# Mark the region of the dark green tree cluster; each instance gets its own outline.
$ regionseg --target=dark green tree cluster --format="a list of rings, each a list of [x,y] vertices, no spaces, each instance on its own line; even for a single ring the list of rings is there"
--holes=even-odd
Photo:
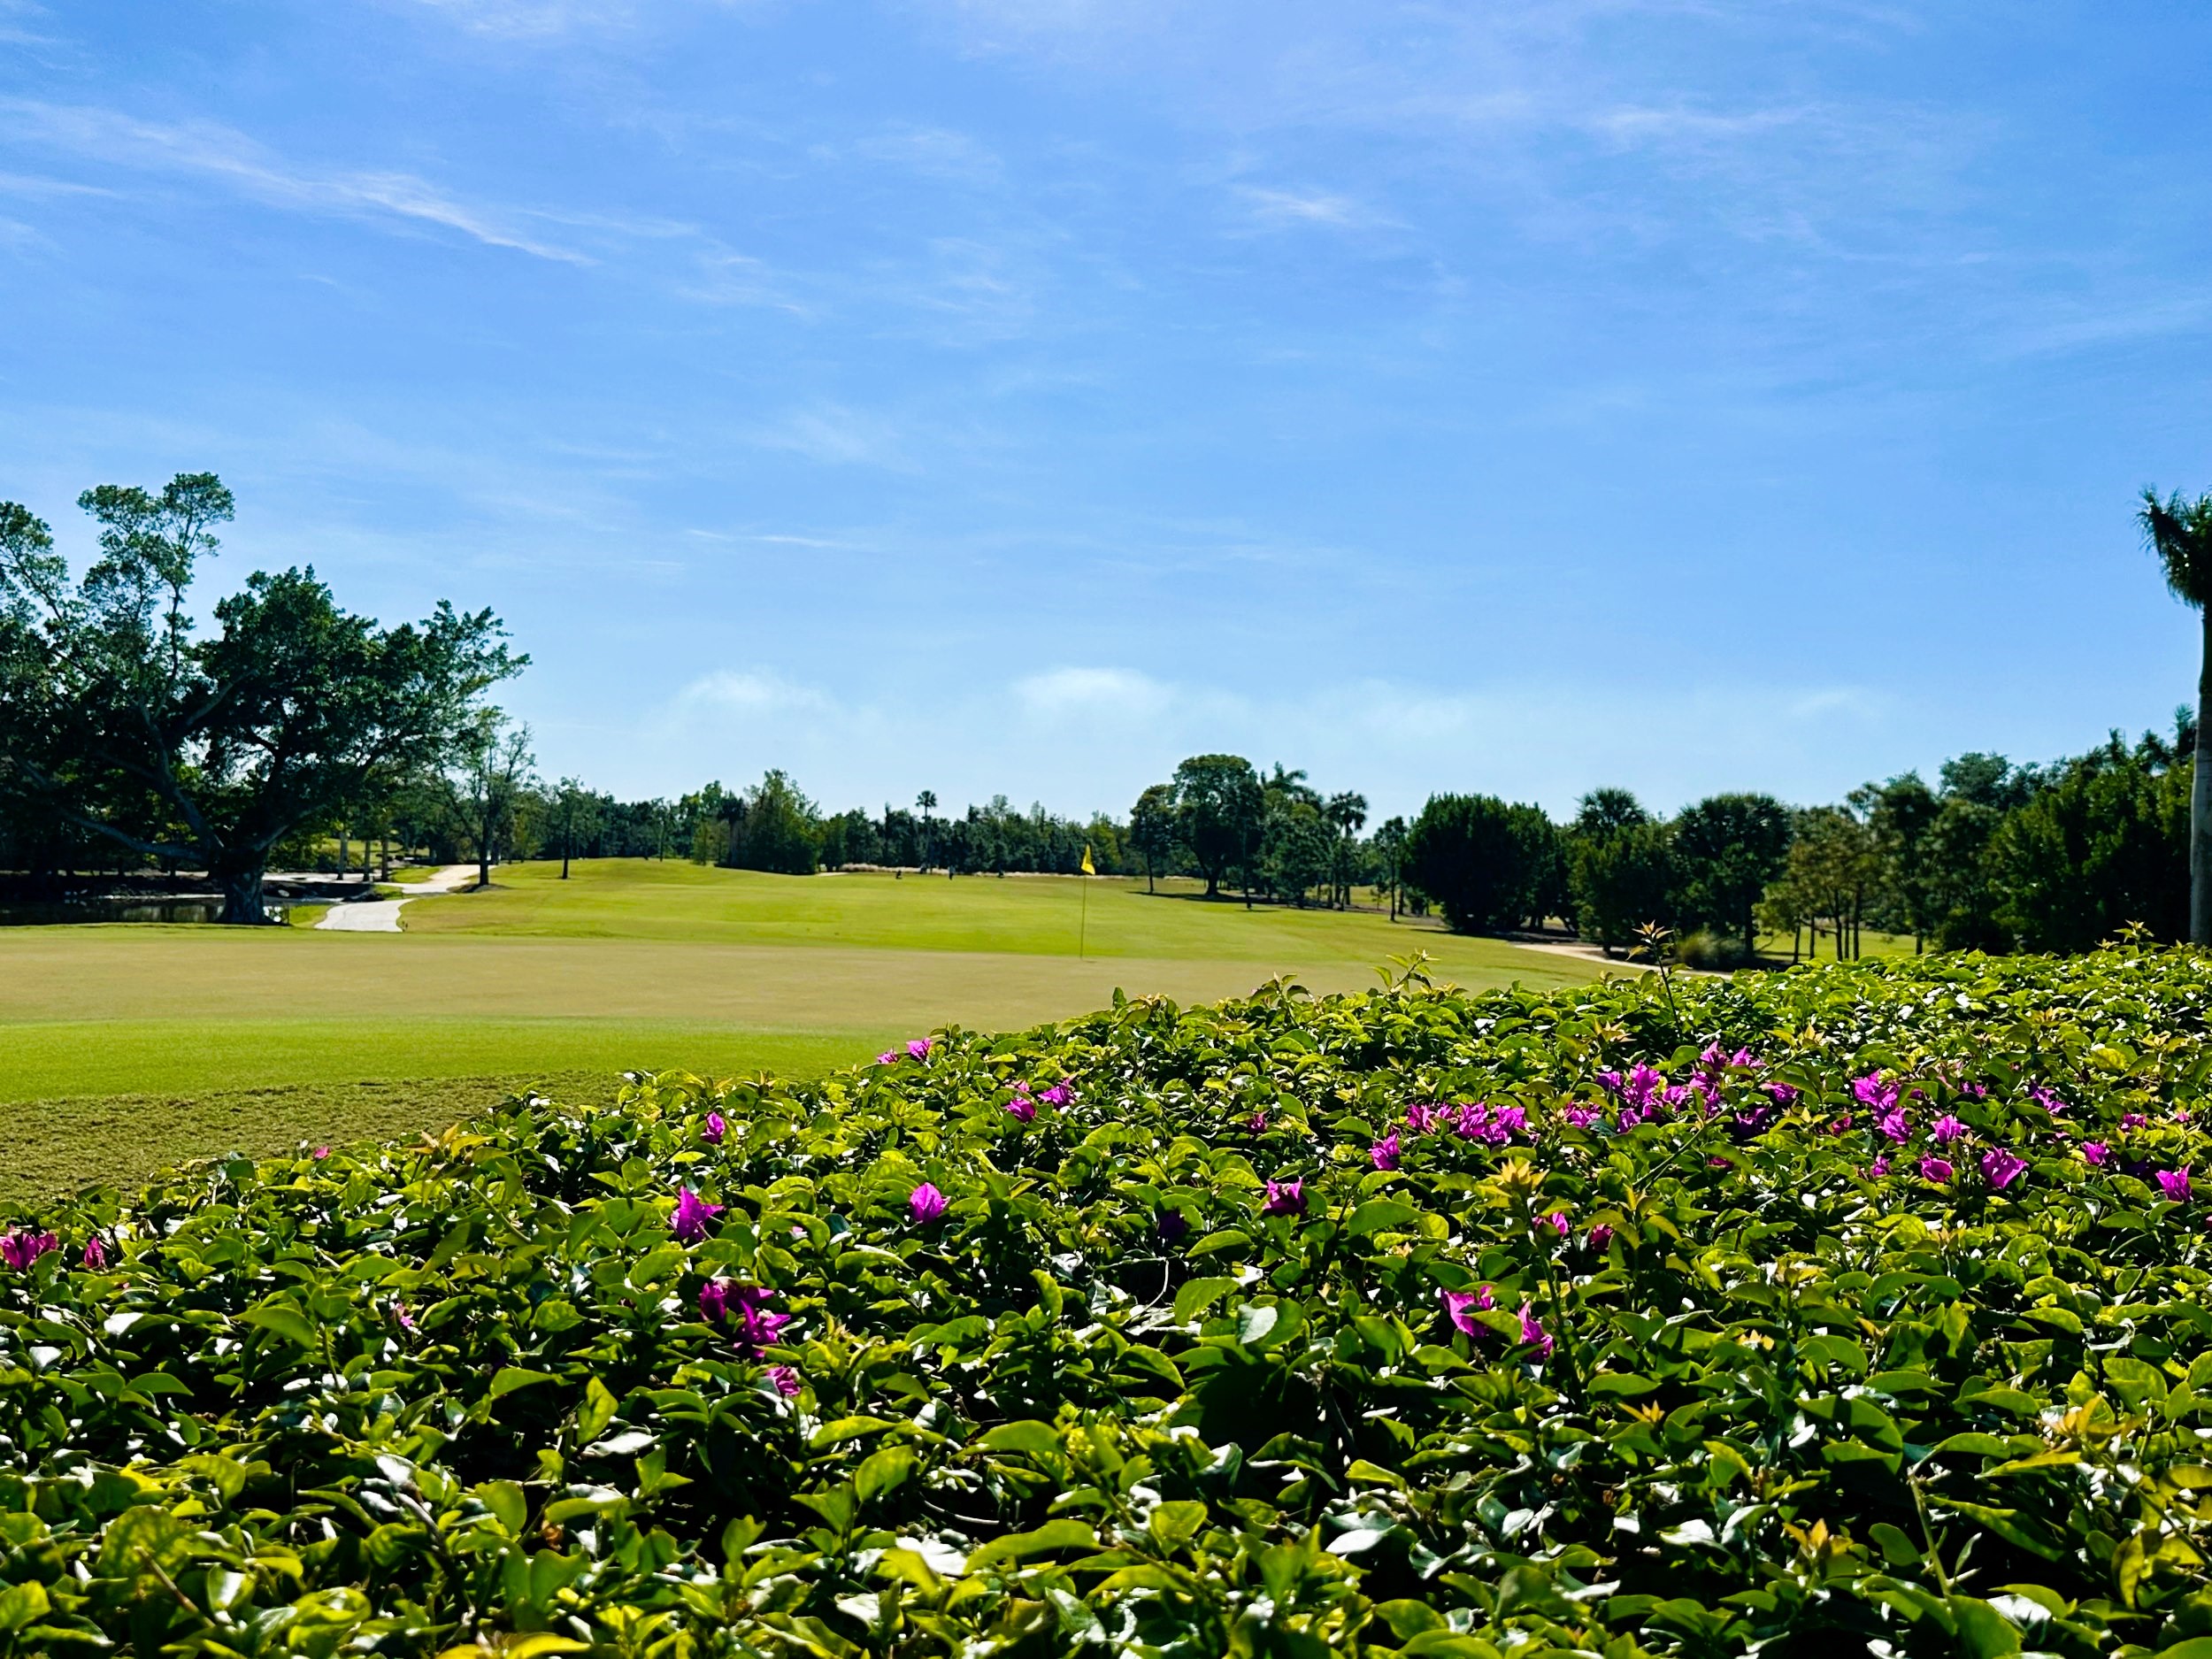
[[[22,504],[0,501],[0,814],[18,863],[32,867],[98,839],[128,860],[204,872],[221,888],[226,922],[264,921],[263,874],[278,849],[350,820],[373,820],[397,809],[403,795],[466,760],[486,718],[482,694],[524,666],[490,611],[463,614],[442,602],[426,620],[389,627],[342,610],[311,567],[256,572],[212,606],[213,629],[203,635],[188,601],[201,563],[217,552],[216,527],[234,517],[234,496],[213,473],[179,474],[159,491],[108,484],[85,492],[78,503],[97,526],[97,557],[74,576],[46,524]]]
[[[1264,776],[1245,757],[1228,753],[1190,756],[1179,764],[1171,781],[1148,786],[1133,806],[1126,834],[1129,852],[1149,880],[1162,874],[1192,874],[1202,879],[1210,899],[1233,887],[1248,904],[1261,898],[1302,907],[1312,902],[1348,908],[1355,886],[1386,881],[1377,845],[1359,838],[1369,811],[1365,796],[1351,790],[1325,795],[1311,785],[1305,772],[1277,764]]]

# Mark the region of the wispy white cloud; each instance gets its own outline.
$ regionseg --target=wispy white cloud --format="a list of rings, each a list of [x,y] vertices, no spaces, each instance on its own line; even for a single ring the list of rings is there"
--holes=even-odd
[[[12,135],[88,161],[142,173],[175,173],[219,180],[256,200],[287,210],[440,227],[486,244],[567,264],[591,264],[587,256],[527,234],[515,222],[525,215],[464,202],[418,176],[405,172],[351,169],[321,171],[291,165],[236,129],[211,121],[162,123],[142,120],[112,110],[8,98],[0,101],[10,119]]]
[[[880,417],[826,403],[792,411],[750,434],[752,442],[763,448],[791,451],[829,465],[877,466],[896,471],[913,471],[915,465],[896,427]]]
[[[1018,680],[1011,688],[1018,703],[1032,719],[1054,723],[1074,718],[1087,720],[1152,718],[1166,711],[1176,698],[1174,688],[1145,674],[1129,669],[1068,666]]]
[[[633,0],[411,0],[413,4],[441,16],[472,33],[510,39],[538,39],[563,35],[580,28],[626,25],[634,19],[638,8]]]
[[[816,717],[838,713],[838,704],[826,694],[770,672],[718,670],[694,680],[679,693],[672,712],[680,718],[707,715],[770,715]]]
[[[1247,204],[1252,218],[1263,224],[1279,227],[1315,226],[1349,228],[1377,222],[1377,216],[1348,196],[1330,192],[1298,191],[1241,185],[1237,191]]]

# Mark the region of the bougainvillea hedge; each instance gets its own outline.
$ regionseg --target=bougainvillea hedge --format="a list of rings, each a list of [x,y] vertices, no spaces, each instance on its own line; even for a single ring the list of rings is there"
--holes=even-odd
[[[1130,1002],[1056,1029],[996,1038],[948,1032],[822,1082],[642,1080],[614,1110],[526,1101],[427,1144],[221,1164],[16,1218],[0,1246],[0,1647],[17,1654],[999,1655],[1440,1655],[2212,1654],[2212,1311],[2207,1309],[2206,961],[2123,949],[2070,961],[1958,959],[1466,997],[1413,979],[1368,996],[1314,1000],[1284,987],[1221,1008]]]

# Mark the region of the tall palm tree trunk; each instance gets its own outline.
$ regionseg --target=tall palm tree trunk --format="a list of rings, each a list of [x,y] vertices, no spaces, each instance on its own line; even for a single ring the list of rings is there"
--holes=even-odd
[[[2200,680],[2196,739],[2191,803],[2190,860],[2190,941],[2197,946],[2212,946],[2212,607],[2202,611],[2203,647]]]

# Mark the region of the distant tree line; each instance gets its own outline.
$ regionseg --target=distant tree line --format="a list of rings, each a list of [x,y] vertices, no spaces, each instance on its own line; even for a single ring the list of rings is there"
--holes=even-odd
[[[389,866],[393,847],[492,866],[518,857],[657,857],[797,876],[827,867],[881,866],[957,875],[1077,872],[1198,879],[1208,898],[1343,908],[1361,891],[1392,915],[1435,913],[1462,932],[1512,932],[1561,922],[1612,951],[1655,926],[1673,931],[1691,956],[1717,963],[1753,956],[1761,934],[1789,936],[1791,954],[1857,955],[1870,929],[1943,949],[2084,950],[2132,923],[2170,941],[2212,929],[2212,792],[2195,763],[2204,710],[2212,706],[2212,613],[2197,711],[2179,710],[2171,738],[2150,733],[2040,767],[1973,753],[1944,763],[1933,785],[1909,772],[1824,805],[1794,808],[1761,793],[1717,794],[1663,818],[1619,787],[1594,790],[1569,822],[1482,793],[1433,795],[1417,816],[1370,826],[1364,795],[1316,787],[1305,772],[1220,753],[1192,756],[1139,795],[1125,820],[1017,810],[1003,795],[954,813],[925,789],[911,805],[826,813],[781,770],[737,790],[715,782],[672,800],[628,801],[536,772],[529,731],[506,719],[488,694],[526,666],[495,616],[441,604],[425,620],[388,627],[342,610],[310,566],[252,574],[197,626],[187,597],[234,503],[214,474],[179,474],[159,491],[102,485],[79,498],[96,527],[98,557],[73,578],[46,524],[21,504],[0,501],[0,868],[27,880],[77,871],[202,872],[222,891],[226,920],[261,921],[264,872],[295,865]],[[2150,496],[2139,518],[2174,593],[2203,613],[2212,595],[2212,501]]]

